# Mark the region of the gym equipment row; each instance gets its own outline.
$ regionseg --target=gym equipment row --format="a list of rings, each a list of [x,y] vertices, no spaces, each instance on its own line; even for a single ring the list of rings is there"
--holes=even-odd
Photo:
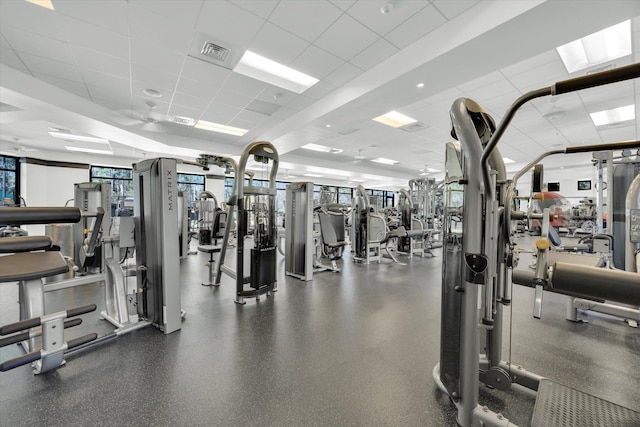
[[[441,344],[440,361],[433,371],[434,380],[440,389],[449,396],[457,411],[457,423],[462,426],[514,426],[504,416],[478,404],[480,383],[501,390],[509,390],[515,383],[538,393],[531,423],[533,427],[575,425],[585,426],[620,425],[640,425],[640,413],[546,379],[515,366],[511,361],[502,361],[503,309],[511,303],[511,278],[517,259],[512,238],[511,221],[526,218],[526,213],[511,211],[516,188],[507,177],[504,162],[497,148],[498,143],[518,109],[528,101],[542,96],[557,95],[640,77],[640,63],[564,81],[525,94],[516,100],[497,127],[488,113],[473,100],[462,98],[455,101],[451,107],[452,135],[458,142],[448,143],[446,149],[446,190],[463,188],[464,208],[445,206],[441,326]],[[536,287],[534,313],[540,316],[543,289],[616,301],[638,306],[640,302],[638,273],[601,269],[557,262],[551,267],[546,261],[548,240],[540,240],[537,246],[539,252],[537,269],[531,284]],[[593,146],[568,147],[556,152],[571,153],[599,151],[640,147],[639,141]],[[536,219],[543,219],[543,214],[536,214]]]

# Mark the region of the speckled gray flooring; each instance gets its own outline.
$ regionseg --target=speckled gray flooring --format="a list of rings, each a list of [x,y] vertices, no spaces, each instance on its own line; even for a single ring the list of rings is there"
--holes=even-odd
[[[244,307],[232,303],[234,284],[226,275],[220,289],[200,286],[206,278],[206,254],[197,254],[181,262],[183,308],[188,313],[181,330],[168,336],[150,327],[67,357],[67,366],[49,374],[34,377],[28,365],[0,375],[0,426],[121,426],[126,425],[287,426],[455,426],[455,412],[447,397],[438,391],[430,375],[439,358],[441,257],[409,259],[406,267],[387,261],[369,266],[352,264],[347,253],[342,273],[318,273],[309,284],[283,275],[284,263],[279,259],[279,290],[272,298],[249,299]],[[533,289],[514,287],[513,333],[510,358],[532,372],[640,411],[637,386],[640,382],[640,333],[619,320],[605,315],[587,314],[589,324],[575,324],[564,320],[566,297],[546,293],[542,320],[532,319]],[[527,394],[481,390],[480,401],[522,427],[529,425],[535,398]],[[101,285],[91,285],[46,295],[49,311],[92,302],[102,306]],[[0,324],[17,320],[17,285],[0,283]],[[69,331],[69,337],[95,331],[102,335],[113,329],[94,313],[84,316],[85,324]],[[505,341],[504,359],[509,359],[508,337]],[[16,348],[0,351],[3,359]]]

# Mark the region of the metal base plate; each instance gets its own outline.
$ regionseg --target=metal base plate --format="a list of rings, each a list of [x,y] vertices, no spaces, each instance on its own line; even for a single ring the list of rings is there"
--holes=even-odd
[[[531,427],[571,426],[592,427],[606,426],[611,427],[625,427],[640,426],[640,413],[580,391],[561,385],[549,380],[542,380],[539,387]]]

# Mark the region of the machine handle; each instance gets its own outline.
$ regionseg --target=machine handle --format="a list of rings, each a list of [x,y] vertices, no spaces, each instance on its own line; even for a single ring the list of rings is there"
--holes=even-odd
[[[601,144],[584,146],[578,146],[566,147],[565,153],[579,153],[600,151],[613,150],[621,150],[635,148],[640,148],[640,141],[636,141],[620,142],[605,144]]]
[[[640,62],[622,67],[598,73],[583,76],[557,82],[552,86],[552,95],[556,95],[575,91],[608,84],[640,77]]]
[[[95,304],[91,304],[85,306],[74,308],[67,310],[66,311],[67,315],[66,317],[68,318],[91,312],[96,310],[97,306]]]
[[[40,351],[35,351],[18,357],[13,359],[8,360],[0,364],[0,371],[5,372],[20,366],[31,363],[38,360],[42,357]]]
[[[96,333],[92,333],[84,336],[72,339],[67,342],[67,349],[69,350],[95,340],[97,339],[97,335]]]
[[[8,335],[20,331],[31,328],[36,327],[41,325],[41,317],[36,317],[38,318],[33,318],[1,326],[0,327],[0,335]]]
[[[30,338],[30,333],[27,331],[4,338],[0,339],[0,347],[3,347],[12,344],[21,342],[26,340]],[[64,322],[64,329],[65,329],[79,325],[82,323],[82,319],[76,318],[78,319],[69,319]]]

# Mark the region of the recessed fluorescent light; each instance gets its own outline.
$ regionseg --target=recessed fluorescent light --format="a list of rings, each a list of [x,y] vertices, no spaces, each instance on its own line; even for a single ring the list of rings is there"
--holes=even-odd
[[[508,164],[515,163],[515,161],[509,158],[505,157],[503,157],[503,160],[505,164]]]
[[[201,120],[198,120],[194,127],[200,129],[216,132],[228,134],[238,136],[242,136],[246,134],[249,130],[229,126],[215,123]]]
[[[304,174],[304,176],[309,177],[322,177],[322,175],[314,174],[313,174],[307,173],[309,174]]]
[[[50,131],[49,134],[53,137],[61,139],[77,141],[90,142],[104,144],[109,144],[108,140],[103,138],[88,136],[80,135],[76,135],[68,133]]]
[[[25,0],[26,2],[52,10],[55,10],[51,0]]]
[[[250,51],[246,51],[236,66],[233,70],[238,73],[291,91],[300,94],[318,82],[319,80],[313,77],[259,55]]]
[[[593,113],[590,114],[592,120],[595,126],[601,126],[608,125],[636,119],[635,118],[635,104],[625,106]]]
[[[569,43],[556,48],[568,72],[571,73],[604,63],[631,54],[631,36],[630,19],[623,22]]]
[[[391,111],[375,118],[372,120],[397,128],[409,124],[416,122],[417,120],[407,116],[395,111]]]
[[[103,150],[93,149],[81,147],[65,146],[66,149],[70,151],[82,152],[96,154],[104,154],[111,155],[114,153],[110,150]]]
[[[343,152],[343,150],[341,149],[315,144],[310,143],[310,144],[303,145],[301,148],[302,148],[315,151],[331,153],[336,154]]]
[[[399,162],[394,160],[383,158],[375,158],[377,159],[373,159],[370,161],[384,164],[393,165],[399,163]]]
[[[362,180],[356,179],[352,179],[348,182],[359,183],[363,183],[366,181]]]
[[[426,171],[425,171],[419,175],[424,176],[425,176],[431,173],[437,173],[441,171],[433,168],[426,168]]]
[[[417,87],[420,88],[424,87],[425,84],[423,83],[419,83],[418,82]]]

